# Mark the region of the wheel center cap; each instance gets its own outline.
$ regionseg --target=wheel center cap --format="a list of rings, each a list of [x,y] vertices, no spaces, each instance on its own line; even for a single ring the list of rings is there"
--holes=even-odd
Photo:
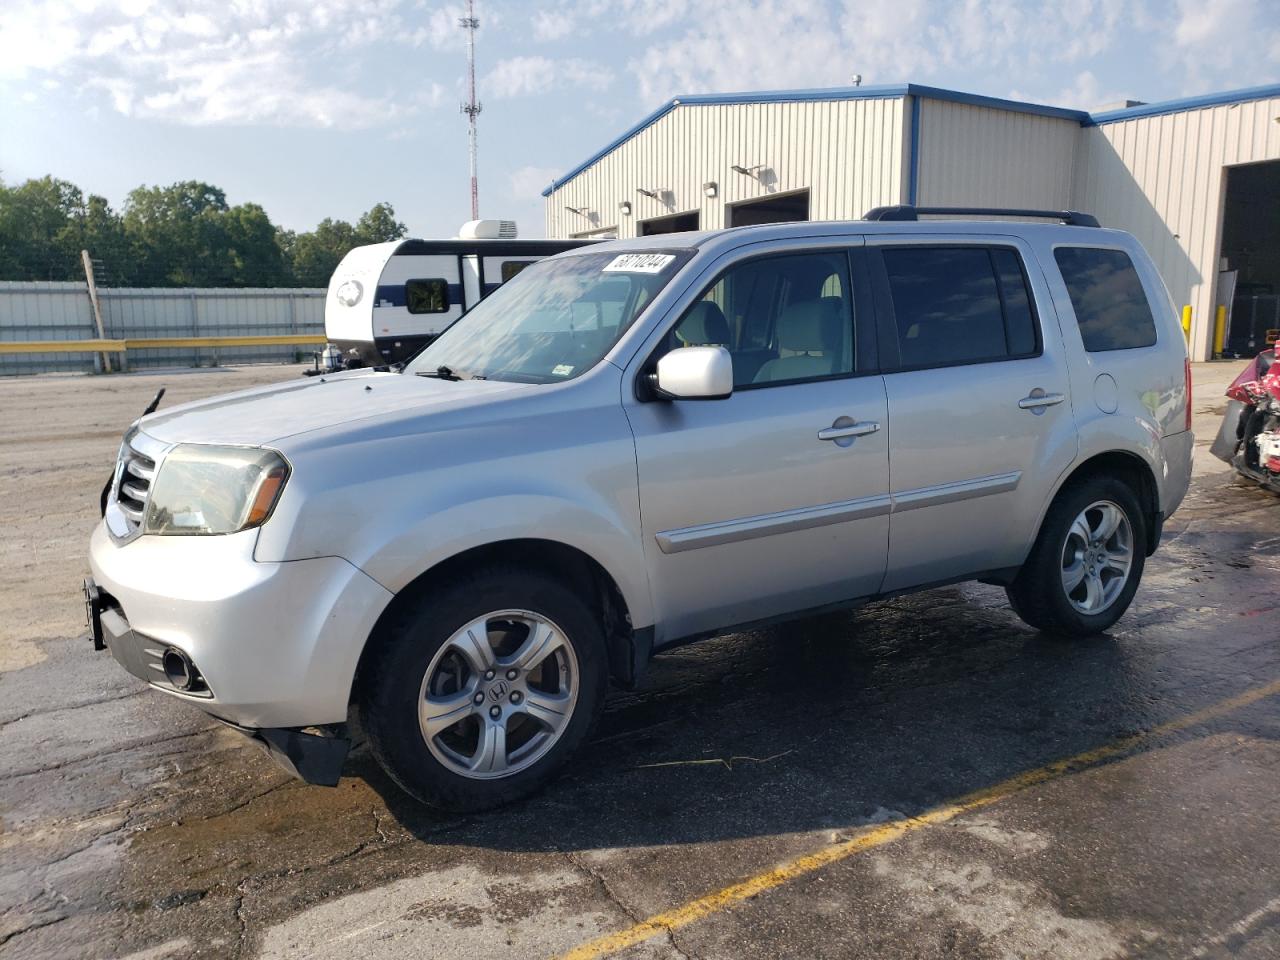
[[[507,695],[509,688],[506,680],[499,680],[490,686],[488,693],[490,698],[495,702],[502,700]]]

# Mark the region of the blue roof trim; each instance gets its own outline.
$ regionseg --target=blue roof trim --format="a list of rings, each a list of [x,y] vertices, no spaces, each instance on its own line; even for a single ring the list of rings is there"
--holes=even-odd
[[[1089,115],[1083,126],[1091,126],[1200,108],[1280,97],[1280,83],[1260,86],[1147,104]]]
[[[1075,121],[1083,123],[1090,115],[1085,111],[974,94],[915,84],[907,84],[907,93],[922,98],[954,102],[964,104]]]
[[[910,150],[908,164],[908,204],[913,206],[917,203],[920,156],[919,148],[920,134],[920,120],[921,110],[919,97],[914,97],[911,104],[910,127]]]
[[[730,105],[760,103],[882,99],[896,99],[908,96],[945,101],[1074,121],[1089,126],[1198,108],[1280,96],[1280,83],[1157,103],[1094,114],[1078,110],[973,94],[917,84],[896,84],[859,87],[848,87],[690,95],[673,98],[562,176],[554,180],[541,194],[548,198],[553,192],[678,107],[684,105]]]

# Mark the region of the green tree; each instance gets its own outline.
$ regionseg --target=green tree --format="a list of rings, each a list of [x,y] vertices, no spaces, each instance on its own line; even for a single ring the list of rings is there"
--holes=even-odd
[[[70,217],[59,232],[56,243],[74,262],[69,279],[81,279],[83,275],[80,251],[86,249],[101,266],[96,278],[101,286],[120,286],[131,280],[132,260],[121,217],[110,206],[106,199],[98,195],[90,195],[84,205]]]
[[[360,217],[355,228],[356,234],[361,244],[369,244],[392,241],[403,238],[407,232],[405,223],[396,220],[393,207],[389,203],[381,202],[376,204]]]
[[[79,252],[85,248],[104,266],[99,276],[100,285],[163,286],[325,286],[340,260],[355,246],[397,240],[407,233],[390,203],[375,203],[355,224],[326,218],[311,232],[297,233],[276,227],[260,204],[229,205],[221,188],[198,181],[185,181],[165,186],[142,186],[130,192],[121,215],[100,195],[85,196],[74,184],[48,176],[11,187],[0,181],[0,279],[79,280],[84,276]]]
[[[296,235],[292,250],[292,275],[296,285],[306,287],[327,286],[330,277],[342,258],[353,247],[361,244],[354,227],[345,221],[326,218],[319,223],[314,231]]]
[[[85,214],[86,206],[82,192],[74,184],[48,176],[27,181],[15,187],[0,187],[0,269],[5,277],[39,280],[63,280],[80,278],[79,248],[64,231],[70,221]]]
[[[138,187],[128,195],[123,219],[125,231],[137,268],[138,282],[148,285],[175,286],[223,286],[231,283],[236,273],[227,233],[226,214],[229,210],[223,190],[198,181],[184,181],[165,187]]]
[[[234,286],[266,287],[287,285],[290,279],[283,251],[277,237],[277,231],[262,206],[250,203],[231,207],[224,215],[225,231],[233,271],[231,282]]]
[[[324,287],[341,260],[353,247],[403,238],[406,233],[405,223],[395,220],[395,212],[391,204],[383,202],[375,205],[361,216],[354,227],[346,221],[326,218],[312,232],[288,235],[288,249],[294,283],[300,286]]]

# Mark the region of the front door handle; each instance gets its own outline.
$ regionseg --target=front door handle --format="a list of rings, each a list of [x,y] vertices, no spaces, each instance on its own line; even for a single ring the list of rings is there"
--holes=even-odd
[[[1065,395],[1060,393],[1046,393],[1042,388],[1035,388],[1030,395],[1019,400],[1018,405],[1020,409],[1030,410],[1036,415],[1042,415],[1047,407],[1062,403],[1065,399]]]
[[[875,433],[880,430],[880,423],[870,421],[855,421],[848,417],[840,417],[830,427],[819,430],[816,437],[822,441],[835,441],[838,445],[847,446],[857,437]]]

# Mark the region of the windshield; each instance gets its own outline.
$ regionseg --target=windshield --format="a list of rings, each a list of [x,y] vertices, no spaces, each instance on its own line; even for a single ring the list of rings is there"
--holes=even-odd
[[[651,251],[620,253],[615,250],[539,261],[497,289],[447,329],[406,366],[406,373],[453,379],[481,378],[532,383],[549,383],[568,380],[589,370],[606,354],[693,252],[689,250]]]

